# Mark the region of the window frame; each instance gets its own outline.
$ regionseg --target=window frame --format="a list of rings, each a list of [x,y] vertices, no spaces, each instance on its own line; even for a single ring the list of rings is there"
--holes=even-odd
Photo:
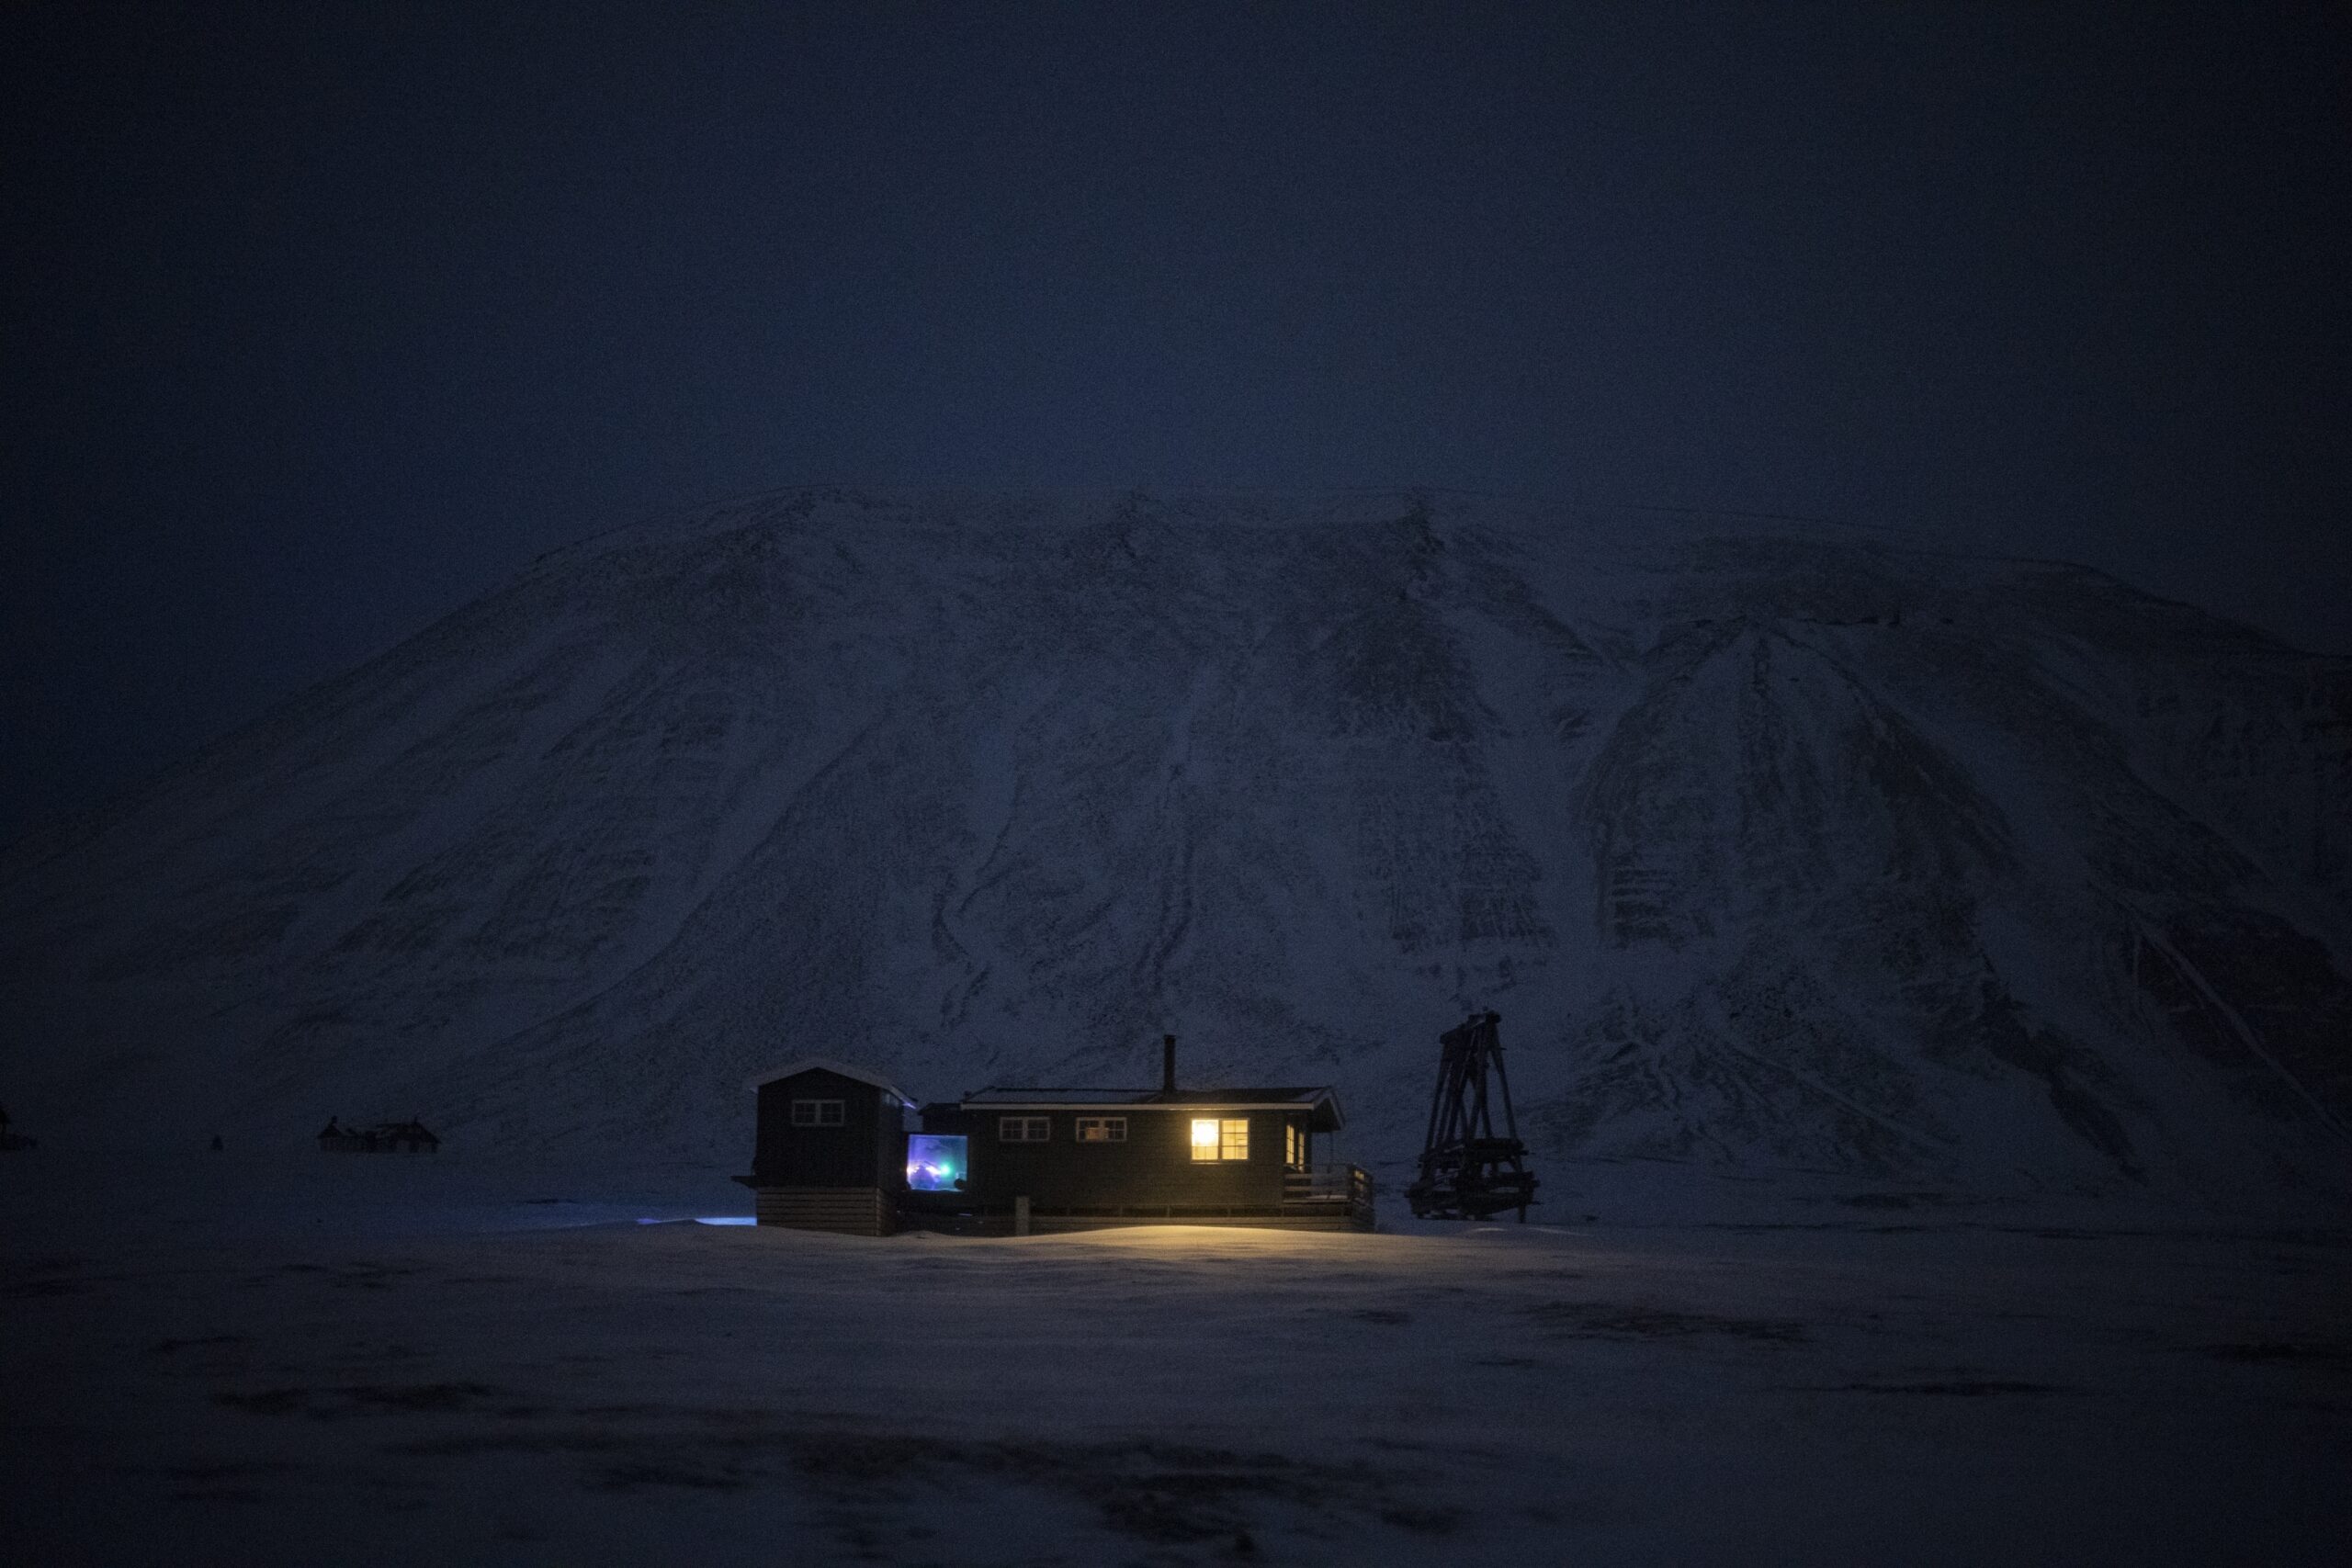
[[[1250,1118],[1196,1117],[1191,1119],[1189,1145],[1193,1162],[1198,1164],[1246,1163],[1250,1156]],[[1200,1134],[1203,1127],[1213,1127],[1216,1130],[1213,1140],[1204,1141]]]
[[[1246,1162],[1250,1156],[1250,1120],[1246,1116],[1239,1118],[1221,1118],[1220,1125],[1219,1158],[1221,1162]]]
[[[999,1117],[998,1139],[1000,1143],[1042,1144],[1052,1141],[1051,1119],[1048,1115],[1002,1115]]]
[[[1075,1142],[1081,1144],[1123,1144],[1127,1141],[1127,1118],[1124,1116],[1081,1116],[1075,1119]],[[1090,1128],[1100,1130],[1095,1136],[1089,1137]]]
[[[794,1097],[790,1104],[788,1124],[794,1128],[815,1129],[835,1129],[846,1126],[846,1100],[839,1098]],[[804,1107],[808,1114],[803,1117]]]

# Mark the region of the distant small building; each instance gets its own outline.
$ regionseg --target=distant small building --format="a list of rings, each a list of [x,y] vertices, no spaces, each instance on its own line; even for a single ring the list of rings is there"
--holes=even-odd
[[[437,1152],[441,1141],[416,1119],[397,1122],[386,1122],[368,1128],[343,1127],[334,1116],[317,1136],[320,1148],[324,1153],[433,1154]]]
[[[758,1223],[878,1235],[908,1225],[998,1234],[1085,1229],[1155,1223],[1368,1230],[1374,1224],[1372,1180],[1360,1168],[1315,1156],[1343,1122],[1336,1094],[1329,1086],[1177,1089],[1172,1036],[1167,1039],[1160,1089],[990,1088],[921,1109],[921,1132],[904,1131],[908,1097],[876,1073],[838,1062],[803,1061],[752,1079],[759,1098],[754,1171],[738,1179],[756,1191]]]

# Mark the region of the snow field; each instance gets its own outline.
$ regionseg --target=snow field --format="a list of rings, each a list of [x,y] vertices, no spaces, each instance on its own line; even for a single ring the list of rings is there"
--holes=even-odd
[[[678,1167],[610,1177],[385,1160],[203,1162],[12,1162],[0,1187],[1,1491],[17,1562],[2326,1562],[2352,1518],[2342,1481],[2352,1455],[2352,1245],[2340,1231],[2109,1227],[1870,1193],[1833,1207],[1755,1195],[1733,1221],[1489,1226],[1330,1235],[1172,1227],[1019,1239],[854,1238],[646,1221],[725,1213],[724,1182]]]

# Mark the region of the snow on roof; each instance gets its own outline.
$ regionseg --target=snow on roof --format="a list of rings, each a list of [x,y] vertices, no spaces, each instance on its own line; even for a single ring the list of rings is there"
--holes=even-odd
[[[754,1074],[745,1080],[745,1088],[754,1091],[767,1083],[811,1070],[822,1070],[873,1086],[894,1097],[902,1104],[914,1104],[912,1098],[873,1070],[827,1058],[808,1057]]]
[[[1079,1105],[1137,1103],[1149,1100],[1157,1091],[1142,1089],[1040,1088],[1042,1089],[990,1087],[965,1095],[963,1103],[1075,1104]]]
[[[960,1102],[967,1106],[1016,1107],[1109,1106],[1231,1109],[1329,1105],[1335,1124],[1341,1119],[1334,1089],[1328,1086],[1241,1087],[1167,1091],[1157,1089],[1099,1089],[993,1086],[967,1094]]]

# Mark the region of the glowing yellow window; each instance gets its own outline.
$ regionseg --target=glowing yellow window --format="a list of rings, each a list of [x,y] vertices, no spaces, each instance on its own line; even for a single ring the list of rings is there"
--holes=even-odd
[[[1246,1118],[1237,1119],[1196,1119],[1192,1123],[1192,1155],[1194,1161],[1247,1160],[1249,1154],[1249,1123]]]

